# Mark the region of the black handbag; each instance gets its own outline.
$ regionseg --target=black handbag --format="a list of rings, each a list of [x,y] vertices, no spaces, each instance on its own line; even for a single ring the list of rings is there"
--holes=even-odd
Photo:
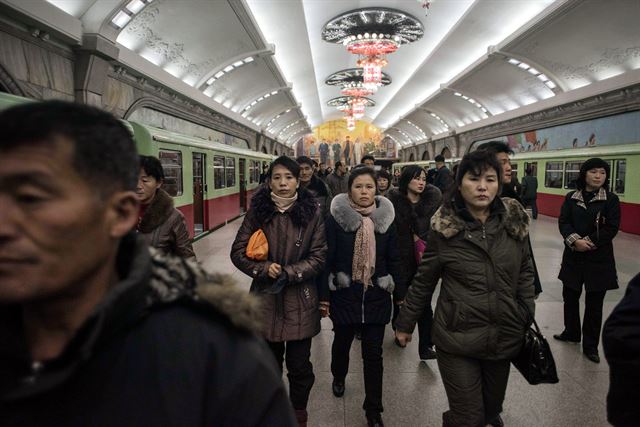
[[[517,301],[523,306],[532,324],[526,330],[522,347],[519,353],[512,361],[513,364],[530,384],[534,385],[546,383],[549,384],[554,384],[559,382],[555,362],[549,344],[542,334],[534,318],[524,303],[519,300]]]

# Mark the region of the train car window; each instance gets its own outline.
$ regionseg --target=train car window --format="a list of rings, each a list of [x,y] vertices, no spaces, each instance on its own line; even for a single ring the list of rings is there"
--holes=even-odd
[[[255,183],[254,182],[254,177],[255,165],[255,161],[251,160],[249,160],[249,184]]]
[[[614,192],[620,194],[624,194],[625,189],[626,167],[626,160],[615,160],[616,165],[615,178],[613,185]]]
[[[183,194],[182,159],[182,153],[178,151],[160,150],[159,153],[159,159],[162,165],[165,178],[163,184],[163,188],[167,193],[173,197],[181,196]]]
[[[511,172],[512,180],[515,180],[517,183],[518,181],[518,164],[514,162],[512,163],[511,164]]]
[[[581,161],[570,161],[565,163],[564,177],[564,181],[565,185],[564,188],[569,189],[576,189],[576,181],[579,176],[580,168],[583,162]]]
[[[254,178],[254,182],[259,184],[261,171],[260,169],[260,165],[261,165],[260,161],[256,161],[255,164],[255,169],[254,174],[255,172]]]
[[[226,162],[225,166],[226,180],[226,184],[227,188],[236,186],[235,185],[235,158],[229,157],[228,156],[225,160]]]
[[[525,172],[529,169],[531,169],[532,173],[532,176],[537,176],[537,169],[538,165],[537,162],[525,162],[524,164],[524,168]]]
[[[214,178],[214,188],[217,189],[226,188],[225,173],[225,158],[222,156],[213,156]]]
[[[545,187],[550,188],[562,188],[563,168],[563,162],[547,162],[545,168]]]

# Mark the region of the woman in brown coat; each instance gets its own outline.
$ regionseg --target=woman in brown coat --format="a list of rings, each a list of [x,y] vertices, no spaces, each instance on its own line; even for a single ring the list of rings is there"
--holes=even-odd
[[[329,302],[319,302],[315,278],[323,271],[327,252],[327,246],[323,221],[315,199],[307,190],[299,189],[300,167],[295,161],[282,155],[271,164],[266,183],[253,197],[250,208],[232,246],[231,259],[236,267],[254,279],[250,290],[261,298],[263,307],[263,333],[281,370],[284,359],[287,366],[290,396],[299,424],[305,427],[307,419],[306,408],[310,391],[315,379],[310,358],[311,338],[320,332],[320,315],[327,316]],[[257,261],[248,257],[246,252],[249,239],[260,228],[266,236],[269,247],[267,261]]]
[[[175,255],[183,258],[196,260],[183,213],[175,208],[172,197],[161,188],[164,180],[164,174],[161,163],[158,159],[152,156],[140,156],[140,173],[136,191],[141,204],[138,224],[136,228],[137,232],[144,238],[148,245],[169,254]]]

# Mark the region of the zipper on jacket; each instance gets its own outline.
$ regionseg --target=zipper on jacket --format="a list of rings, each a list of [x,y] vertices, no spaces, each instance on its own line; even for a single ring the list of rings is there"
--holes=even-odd
[[[363,285],[362,306],[361,304],[362,314],[362,324],[366,323],[365,322],[365,299],[366,287],[367,286]]]

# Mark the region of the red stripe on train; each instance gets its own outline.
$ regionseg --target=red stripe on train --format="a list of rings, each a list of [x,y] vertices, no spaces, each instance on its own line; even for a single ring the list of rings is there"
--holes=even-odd
[[[640,235],[640,204],[620,202],[621,210],[621,221],[620,230],[628,233]],[[560,195],[547,194],[543,193],[538,193],[537,204],[539,213],[557,218],[559,216],[561,207],[565,197]]]
[[[233,194],[206,200],[204,204],[205,227],[205,231],[222,225],[227,221],[231,220],[237,217],[241,214],[240,205],[240,197],[238,192]],[[178,207],[185,217],[190,237],[194,238],[194,205],[190,204]],[[247,203],[250,207],[250,200],[255,190],[247,190]]]

